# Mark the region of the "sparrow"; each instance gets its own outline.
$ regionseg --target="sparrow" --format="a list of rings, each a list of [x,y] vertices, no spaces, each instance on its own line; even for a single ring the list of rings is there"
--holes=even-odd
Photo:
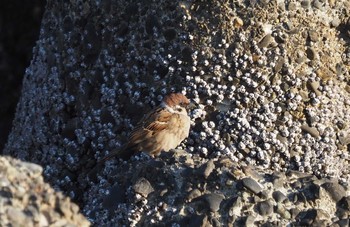
[[[190,118],[188,115],[186,108],[190,103],[186,96],[180,93],[171,93],[164,97],[160,105],[153,109],[140,120],[130,134],[127,142],[119,149],[113,151],[99,162],[104,162],[114,157],[118,157],[124,159],[130,158],[133,155],[144,151],[153,157],[159,155],[160,152],[164,151],[166,152],[177,147],[181,142],[189,136],[190,124]]]

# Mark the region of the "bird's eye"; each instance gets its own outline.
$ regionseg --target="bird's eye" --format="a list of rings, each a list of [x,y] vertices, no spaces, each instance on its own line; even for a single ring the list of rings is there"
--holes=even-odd
[[[178,112],[182,112],[184,110],[182,108],[178,108],[176,109]]]

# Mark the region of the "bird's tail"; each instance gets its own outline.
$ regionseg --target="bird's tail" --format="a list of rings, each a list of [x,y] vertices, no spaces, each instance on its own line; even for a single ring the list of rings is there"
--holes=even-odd
[[[136,153],[132,151],[134,150],[132,146],[128,146],[127,144],[119,148],[117,148],[113,150],[105,157],[100,160],[99,160],[98,164],[102,164],[111,159],[115,157],[117,157],[126,160],[130,158],[130,157]]]

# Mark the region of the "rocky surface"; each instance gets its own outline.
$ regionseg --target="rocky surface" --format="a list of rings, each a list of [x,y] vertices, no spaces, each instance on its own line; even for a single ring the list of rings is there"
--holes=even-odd
[[[235,162],[224,156],[209,160],[201,157],[197,154],[190,154],[182,150],[176,150],[163,154],[154,160],[143,154],[135,157],[128,161],[109,161],[101,174],[90,174],[91,188],[87,195],[84,211],[93,221],[105,226],[112,225],[143,226],[150,226],[158,224],[162,226],[304,226],[329,226],[333,224],[339,224],[333,226],[348,226],[350,210],[350,189],[338,183],[337,179],[320,179],[312,175],[290,170],[285,173],[274,171],[267,171],[258,167],[245,166]]]
[[[0,226],[25,226],[29,227],[34,226],[58,226],[90,226],[90,222],[79,212],[79,207],[75,204],[71,202],[70,198],[64,196],[61,192],[57,192],[44,182],[42,175],[42,168],[38,165],[26,162],[22,162],[9,157],[0,157]]]
[[[287,224],[320,226],[335,223],[346,226],[348,217],[348,187],[350,178],[349,151],[350,93],[349,0],[283,1],[146,1],[121,1],[48,2],[42,25],[42,31],[34,53],[32,64],[26,71],[22,95],[14,122],[14,127],[4,152],[19,158],[41,164],[48,182],[68,195],[82,207],[86,216],[96,224],[153,225],[175,223],[218,226],[222,223],[281,225]],[[124,163],[115,161],[104,168],[94,168],[97,161],[125,142],[127,135],[144,112],[158,104],[163,95],[172,91],[181,91],[193,100],[196,107],[191,111],[192,127],[190,136],[175,154],[164,154],[155,160],[139,157]]]

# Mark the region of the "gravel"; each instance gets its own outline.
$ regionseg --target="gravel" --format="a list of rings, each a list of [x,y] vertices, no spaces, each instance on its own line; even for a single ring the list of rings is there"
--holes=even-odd
[[[3,226],[84,226],[90,226],[90,222],[79,212],[79,207],[70,200],[69,197],[64,196],[61,192],[57,192],[44,181],[42,175],[42,167],[32,163],[22,162],[9,157],[0,157],[0,225]]]

